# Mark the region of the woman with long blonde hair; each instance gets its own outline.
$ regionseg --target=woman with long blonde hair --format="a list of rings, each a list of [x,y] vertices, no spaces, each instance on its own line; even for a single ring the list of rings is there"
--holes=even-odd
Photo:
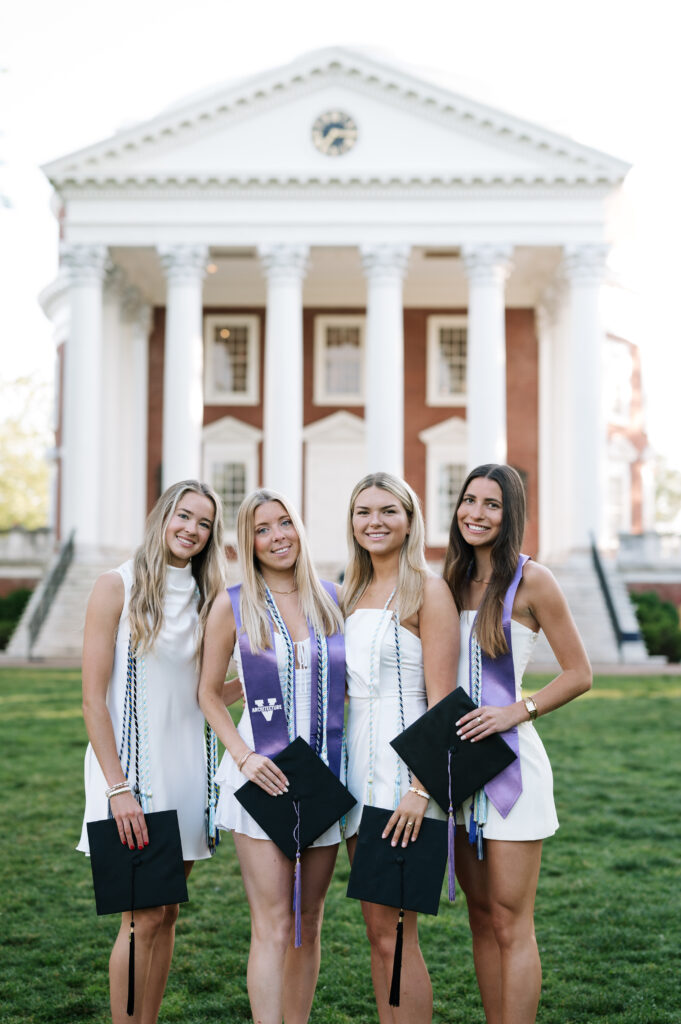
[[[98,578],[88,604],[83,645],[83,712],[90,742],[85,757],[86,810],[78,850],[89,853],[87,822],[106,818],[110,807],[121,841],[133,849],[149,843],[144,812],[177,809],[186,876],[195,860],[210,857],[212,841],[206,826],[206,809],[210,799],[204,719],[197,700],[198,671],[206,620],[212,602],[225,585],[221,501],[206,484],[186,479],[166,489],[147,518],[143,544],[131,560]],[[156,1024],[171,962],[178,904],[135,911],[135,972],[134,1013],[127,1014],[130,913],[124,914],[110,960],[110,992],[113,1023]]]
[[[374,473],[363,478],[355,487],[350,500],[348,530],[350,557],[344,580],[341,601],[345,617],[348,700],[348,787],[359,803],[348,815],[348,853],[354,857],[357,830],[364,803],[394,810],[382,837],[394,845],[417,841],[424,816],[443,817],[434,802],[390,746],[391,740],[455,687],[458,653],[458,633],[454,603],[445,582],[428,569],[424,554],[425,532],[418,498],[406,482],[388,473]],[[405,913],[400,1006],[390,1006],[389,995],[398,913],[396,908],[361,902],[371,948],[372,977],[380,1024],[428,1024],[432,1017],[432,987],[418,941],[416,913]]]
[[[265,1024],[304,1024],[309,1020],[320,964],[320,937],[324,900],[334,867],[341,834],[337,823],[302,852],[301,944],[296,948],[292,901],[294,866],[234,797],[235,790],[249,780],[273,796],[285,792],[288,780],[271,759],[299,735],[303,737],[339,778],[343,772],[342,754],[345,668],[342,622],[334,584],[320,582],[313,567],[303,524],[289,501],[276,491],[261,489],[244,499],[237,517],[237,540],[243,583],[218,596],[207,621],[199,698],[204,713],[227,749],[215,780],[221,785],[216,820],[220,828],[232,831],[251,913],[251,940],[247,977],[253,1020]],[[222,682],[233,654],[244,690],[244,710],[237,730],[223,702]]]
[[[533,724],[536,718],[552,712],[590,688],[593,673],[566,600],[550,571],[521,553],[525,522],[525,492],[519,473],[508,465],[484,464],[471,471],[462,486],[452,521],[444,573],[460,615],[461,651],[459,682],[478,706],[458,722],[461,738],[472,743],[500,732],[518,758],[459,808],[456,838],[456,873],[467,900],[476,972],[487,1024],[534,1024],[541,989],[541,966],[534,928],[534,908],[543,841],[558,829],[550,762]],[[522,678],[540,628],[544,631],[561,671],[533,695],[522,698]]]

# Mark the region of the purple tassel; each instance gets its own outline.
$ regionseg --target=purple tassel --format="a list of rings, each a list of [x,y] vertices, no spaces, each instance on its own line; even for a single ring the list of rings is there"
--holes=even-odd
[[[301,872],[300,853],[298,850],[296,858],[293,904],[295,919],[295,948],[299,948],[302,944],[301,925]]]
[[[301,863],[300,859],[301,855],[300,850],[300,805],[299,801],[294,801],[294,806],[297,818],[297,822],[294,832],[294,836],[297,846],[294,879],[293,907],[295,923],[295,935],[294,944],[295,948],[299,948],[302,943],[301,900]]]

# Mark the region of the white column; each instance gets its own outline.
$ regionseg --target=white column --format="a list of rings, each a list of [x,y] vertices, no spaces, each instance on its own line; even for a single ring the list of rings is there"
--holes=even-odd
[[[401,477],[404,473],[404,330],[402,292],[410,251],[409,246],[378,245],[361,247],[362,262],[367,281],[367,296],[365,408],[367,472],[387,471]]]
[[[152,319],[151,308],[144,300],[139,290],[133,287],[126,290],[123,303],[123,314],[125,329],[125,364],[127,369],[126,410],[126,420],[124,426],[124,470],[129,498],[124,514],[124,533],[126,545],[134,548],[141,543],[147,511],[148,404],[148,343]]]
[[[489,462],[505,463],[507,459],[505,298],[504,293],[505,283],[511,268],[512,247],[486,244],[477,246],[465,246],[462,254],[469,285],[468,314],[467,385],[468,459],[469,468]]]
[[[600,293],[608,250],[606,245],[586,245],[565,247],[563,269],[569,284],[569,375],[565,383],[568,397],[571,458],[570,491],[571,506],[569,547],[573,551],[585,550],[591,535],[598,539],[601,527],[602,485],[604,467],[605,433],[601,391],[603,347],[603,331],[600,318]]]
[[[203,416],[203,365],[202,286],[208,254],[207,246],[177,246],[159,247],[160,260],[167,278],[167,288],[164,365],[162,475],[162,486],[164,490],[171,484],[184,478],[196,478],[200,475]]]
[[[122,434],[125,429],[125,390],[129,384],[124,365],[122,311],[121,306],[126,285],[125,272],[118,266],[110,265],[107,270],[104,283],[103,299],[102,400],[100,411],[102,436],[100,460],[103,468],[101,481],[100,528],[101,543],[108,548],[120,549],[124,546],[121,530],[121,509],[127,499],[123,469],[123,439]]]
[[[302,510],[303,370],[302,287],[307,268],[309,250],[307,246],[278,244],[259,247],[259,254],[267,282],[264,394],[263,485],[279,491],[288,497],[297,508]]]
[[[102,471],[101,456],[102,350],[103,284],[107,258],[107,247],[63,244],[61,251],[61,263],[67,276],[70,301],[70,330],[65,349],[61,499],[61,531],[64,538],[74,529],[79,550],[98,547],[100,543],[100,504]]]

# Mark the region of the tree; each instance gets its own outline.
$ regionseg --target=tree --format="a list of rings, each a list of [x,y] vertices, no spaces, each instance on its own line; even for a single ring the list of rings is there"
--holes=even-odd
[[[658,458],[656,464],[655,478],[656,488],[656,519],[658,523],[671,523],[675,521],[681,512],[681,471],[669,467],[664,458]]]
[[[48,385],[34,377],[21,377],[12,381],[0,382],[0,408],[2,412],[0,422],[0,529],[8,529],[19,524],[31,529],[47,525],[50,469],[46,458],[48,448],[53,444],[53,433],[49,426],[50,392]]]

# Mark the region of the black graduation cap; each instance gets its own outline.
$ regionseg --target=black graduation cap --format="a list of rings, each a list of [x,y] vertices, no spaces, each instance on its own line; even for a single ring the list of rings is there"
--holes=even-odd
[[[302,737],[298,737],[272,759],[288,779],[289,791],[276,797],[271,795],[249,780],[234,793],[241,804],[289,859],[296,862],[294,893],[294,907],[296,923],[295,945],[300,946],[300,853],[352,808],[357,801]]]
[[[450,807],[450,775],[451,779],[451,803],[454,809],[503,770],[517,758],[500,734],[495,734],[473,743],[457,736],[456,722],[468,712],[476,709],[476,705],[462,687],[457,687],[390,742],[392,746],[447,814]],[[451,752],[451,766],[448,760]]]
[[[447,859],[447,824],[443,821],[427,818],[422,820],[418,838],[404,846],[392,846],[390,837],[381,838],[393,810],[364,805],[347,891],[348,897],[399,909],[397,932],[389,1005],[399,1006],[399,995],[402,953],[403,919],[405,910],[437,915]]]
[[[455,809],[516,759],[516,754],[498,733],[477,741],[463,740],[457,734],[456,722],[469,711],[476,710],[476,705],[463,688],[459,686],[424,714],[390,742],[395,750],[448,815],[449,900],[455,901]]]
[[[176,809],[144,814],[150,843],[142,849],[131,849],[121,841],[116,823],[113,818],[87,823],[92,871],[97,911],[99,915],[131,911],[129,977],[127,1014],[134,1014],[134,911],[151,907],[187,902],[188,898],[178,820]]]

